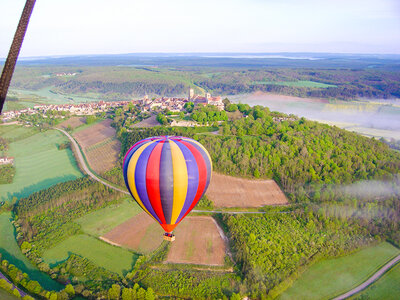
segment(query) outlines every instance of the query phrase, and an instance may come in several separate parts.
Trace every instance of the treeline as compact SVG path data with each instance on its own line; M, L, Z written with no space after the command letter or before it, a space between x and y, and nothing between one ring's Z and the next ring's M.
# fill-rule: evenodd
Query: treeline
M122 194L113 190L94 180L86 177L63 183L60 183L45 190L40 191L20 200L14 210L16 217L16 224L17 238L20 245L24 245L26 254L29 258L37 263L41 262L40 256L44 250L50 248L70 236L80 232L80 226L72 221L77 218L86 214L91 211L101 208L113 203L120 201Z
M69 283L63 290L58 292L54 291L48 291L43 288L38 282L30 279L28 274L24 273L14 265L9 263L6 259L2 259L0 252L0 271L8 277L13 283L15 285L21 288L26 291L30 294L43 299L53 299L66 300L71 299L75 296L75 292L73 287ZM18 290L13 288L6 280L0 278L0 288L4 288L18 298L21 298L25 300L32 300L35 299L28 295L23 296Z
M222 72L209 78L203 78L194 80L195 84L203 89L210 90L217 94L221 94L226 95L230 94L249 93L261 91L303 97L315 97L345 99L352 99L361 97L387 99L400 97L400 76L398 72L382 70L344 69L304 69L276 68L278 69L256 70L242 70L244 71L233 70L230 72ZM317 88L317 87L298 87L275 84L281 82L294 82L297 81L310 81L327 84L336 85L336 87Z
M278 213L259 216L237 215L232 216L226 215L222 218L222 222L227 226L237 265L244 276L243 283L247 289L247 293L253 299L259 299L266 296L272 289L296 272L299 268L308 264L312 261L322 257L343 255L355 249L368 244L373 241L367 230L357 225L350 225L335 218L325 218L321 215L317 215L306 209L305 211L299 210L289 214Z
M87 93L98 93L106 95L110 95L130 97L132 96L132 94L143 96L147 94L154 94L162 96L176 96L186 94L189 87L183 83L172 84L156 82L152 83L146 82L129 82L129 81L120 83L116 82L109 82L97 81L87 82L75 80L70 80L66 82L57 84L55 90L64 93L78 94Z
M161 296L178 297L196 299L228 299L228 296L235 300L236 295L239 291L239 286L240 278L233 273L224 273L216 274L216 272L210 271L197 271L188 269L184 270L174 269L169 270L152 268L146 268L139 273L137 277L141 284L145 286L152 287L157 294Z
M228 116L225 110L221 111L219 111L216 107L211 105L206 105L208 106L197 106L193 112L190 117L195 121L201 123L199 124L203 124L212 123L218 121L226 121L228 120Z

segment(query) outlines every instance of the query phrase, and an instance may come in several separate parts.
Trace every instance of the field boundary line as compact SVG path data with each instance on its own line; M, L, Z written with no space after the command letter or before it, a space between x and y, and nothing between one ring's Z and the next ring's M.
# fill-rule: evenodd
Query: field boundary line
M390 269L400 261L400 255L397 256L382 267L376 272L368 279L358 286L347 292L337 297L333 298L333 300L342 300L350 297L360 292L365 289L373 283L375 282Z

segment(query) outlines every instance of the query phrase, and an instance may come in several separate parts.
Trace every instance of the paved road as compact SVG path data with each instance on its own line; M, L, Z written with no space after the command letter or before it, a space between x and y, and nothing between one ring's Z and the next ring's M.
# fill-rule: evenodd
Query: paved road
M21 296L21 298L29 294L26 293L22 290L17 287L10 281L8 279L5 275L0 272L0 279L3 279L7 281L7 283L11 284L13 286L12 289L12 290L17 289Z
M129 194L130 193L125 190L123 190L108 183L98 177L90 171L86 164L81 151L77 143L73 137L70 134L63 130L58 128L53 128L63 133L69 138L73 145L75 149L78 156L78 158L83 169L90 177L99 182L110 188L111 188L125 194Z
M348 298L352 296L353 295L358 293L366 288L378 279L387 271L397 263L400 261L400 255L398 255L398 256L389 262L384 266L380 269L372 276L366 281L357 287L344 294L340 295L332 300L340 300Z

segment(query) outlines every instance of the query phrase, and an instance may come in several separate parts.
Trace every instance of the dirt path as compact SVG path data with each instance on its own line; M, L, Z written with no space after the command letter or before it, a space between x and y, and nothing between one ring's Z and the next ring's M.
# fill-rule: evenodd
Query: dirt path
M400 261L400 255L396 257L381 268L372 276L370 278L360 285L346 293L334 298L333 300L340 300L348 298L355 294L356 294L363 290L380 278L383 274Z

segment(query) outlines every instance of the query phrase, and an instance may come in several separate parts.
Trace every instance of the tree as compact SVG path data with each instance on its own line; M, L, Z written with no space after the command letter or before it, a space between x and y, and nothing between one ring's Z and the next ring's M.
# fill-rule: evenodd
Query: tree
M113 284L111 288L109 289L108 294L108 299L111 300L118 300L120 299L121 287L117 284Z
M66 293L70 296L71 296L71 297L75 295L75 291L73 286L70 284L68 284L65 288Z
M86 117L86 124L91 124L96 121L96 117L94 115L90 115Z
M227 110L230 112L234 112L238 110L238 106L235 104L230 104L227 106Z

